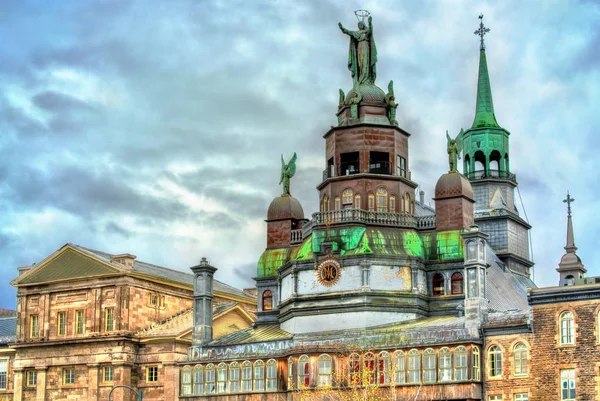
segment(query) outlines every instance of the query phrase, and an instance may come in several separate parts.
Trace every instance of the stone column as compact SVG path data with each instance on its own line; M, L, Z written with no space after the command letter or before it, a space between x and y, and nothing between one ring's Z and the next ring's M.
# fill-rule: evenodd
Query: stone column
M98 399L99 371L99 364L92 363L87 365L88 369L88 400L90 401Z
M22 401L23 399L23 375L24 369L20 367L14 367L13 370L13 378L14 396L13 401Z
M178 399L179 395L179 385L180 381L179 374L179 368L175 361L163 362L164 370L163 391L163 400L174 400Z
M192 338L192 345L204 345L212 340L212 317L213 295L213 276L217 269L209 264L206 258L202 258L200 264L190 268L194 274L194 324Z
M46 396L46 382L48 366L44 366L42 367L36 367L37 376L36 397L36 401L45 401L46 399L45 394Z
M119 385L123 385L132 387L137 388L134 386L132 386L131 379L131 372L132 364L129 362L120 361L116 361L111 364L114 368L114 374L120 378L114 382L115 386ZM111 400L114 401L127 401L131 399L132 391L125 389L117 389L112 393Z

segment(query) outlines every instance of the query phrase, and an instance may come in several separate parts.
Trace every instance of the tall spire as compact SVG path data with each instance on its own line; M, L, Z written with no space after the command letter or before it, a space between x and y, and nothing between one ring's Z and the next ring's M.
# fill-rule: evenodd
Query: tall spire
M574 284L576 279L581 279L586 272L586 270L580 258L576 253L577 248L574 243L573 227L571 213L571 203L576 200L570 196L569 192L567 192L567 198L562 202L567 203L567 229L566 244L565 248L566 252L562 257L557 270L559 272L560 278L559 285L561 286Z
M480 22L479 29L473 33L480 36L480 58L478 80L476 112L475 118L471 129L482 128L500 128L495 117L492 96L491 88L487 66L484 38L485 34L491 30L485 27L482 22L483 14L479 15Z

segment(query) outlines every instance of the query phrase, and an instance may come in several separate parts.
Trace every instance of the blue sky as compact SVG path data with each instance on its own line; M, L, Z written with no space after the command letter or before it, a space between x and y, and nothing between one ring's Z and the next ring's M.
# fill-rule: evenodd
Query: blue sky
M298 152L298 172L292 182L292 194L302 202L307 216L318 209L317 185L325 166L323 133L336 122L338 88L351 89L351 79L346 67L348 40L337 28L338 21L351 28L356 22L353 11L362 7L372 13L379 56L377 85L384 88L390 79L394 79L400 126L412 134L409 144L412 176L431 199L436 179L447 170L445 130L455 134L472 123L475 106L479 40L474 34L480 12L491 31L487 37L487 55L497 121L511 132L511 169L516 173L525 210L531 225L537 285L557 284L556 268L565 244L566 207L562 202L568 189L576 200L573 206L576 246L590 275L600 275L599 163L600 91L600 4L594 1L305 1L116 1L2 1L0 5L0 254L4 279L0 284L0 307L15 307L15 292L8 283L17 275L16 267L38 262L68 242L115 253L133 253L141 260L184 270L206 256L219 270L216 277L239 287L251 285L257 261L266 244L264 217L270 201L282 191L278 186L280 155Z

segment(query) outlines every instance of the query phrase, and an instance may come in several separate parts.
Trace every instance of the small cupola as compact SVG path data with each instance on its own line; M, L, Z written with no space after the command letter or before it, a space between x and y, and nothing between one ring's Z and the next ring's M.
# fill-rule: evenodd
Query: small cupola
M466 177L456 171L450 171L439 178L435 188L435 198L434 196L436 215L436 230L440 231L457 230L470 227L474 221L474 203L473 190L469 181Z

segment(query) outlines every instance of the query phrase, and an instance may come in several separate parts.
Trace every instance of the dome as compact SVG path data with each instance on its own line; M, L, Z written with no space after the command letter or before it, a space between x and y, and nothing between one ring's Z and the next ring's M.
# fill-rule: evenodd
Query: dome
M291 196L287 195L288 196L281 196L274 199L271 203L268 209L267 218L268 221L274 220L293 219L298 219L296 220L304 219L304 214L302 206L298 200Z
M386 95L382 89L373 84L363 84L358 86L358 90L362 97L360 104L369 104L386 105L385 97ZM345 103L349 105L354 94L354 89L351 89L346 96Z
M450 172L441 176L438 181L435 188L435 199L453 198L456 197L463 196L473 201L473 190L469 181L465 176L457 172Z
M560 265L576 265L581 264L581 260L577 254L573 253L567 253L562 256L560 263Z

